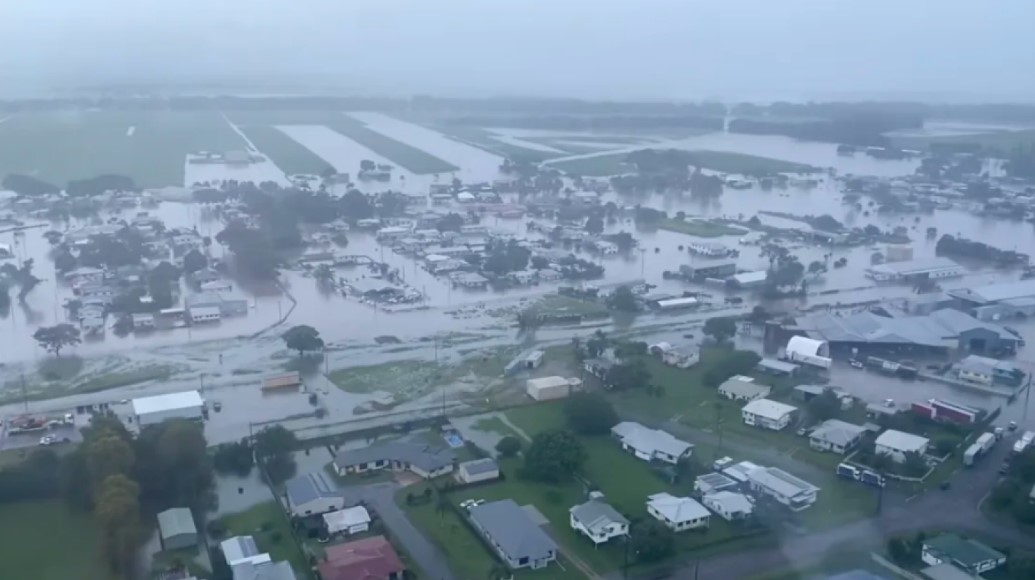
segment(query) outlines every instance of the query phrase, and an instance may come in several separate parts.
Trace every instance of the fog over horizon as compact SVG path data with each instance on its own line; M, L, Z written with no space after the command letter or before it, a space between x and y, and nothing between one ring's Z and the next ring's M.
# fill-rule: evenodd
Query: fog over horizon
M5 97L115 84L164 85L185 93L192 84L273 93L337 92L356 95L563 96L606 100L711 98L737 100L905 99L935 101L1035 101L1035 50L1030 49L1030 28L1035 19L1034 0L906 2L889 0L383 0L181 0L174 2L115 0L41 0L37 2L9 2L0 13L0 34L7 48L0 55L0 72L6 80Z

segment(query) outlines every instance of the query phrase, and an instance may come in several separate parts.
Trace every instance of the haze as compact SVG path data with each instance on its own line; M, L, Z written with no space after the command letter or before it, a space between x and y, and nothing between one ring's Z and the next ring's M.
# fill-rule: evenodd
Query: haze
M270 92L302 92L328 89L354 94L519 95L568 96L603 99L649 98L674 99L724 98L749 100L851 98L903 98L952 101L1035 100L1035 50L1030 50L1030 24L1035 21L1035 3L1030 0L907 2L899 0L376 0L181 0L161 3L126 0L5 2L0 29L6 47L0 54L0 74L10 80L6 92L32 93L112 83L162 84L183 90L191 84L266 88Z

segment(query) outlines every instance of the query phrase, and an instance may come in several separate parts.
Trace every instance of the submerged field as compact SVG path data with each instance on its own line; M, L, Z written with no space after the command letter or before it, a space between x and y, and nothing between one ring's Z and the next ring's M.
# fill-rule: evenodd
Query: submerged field
M722 151L696 150L690 152L702 169L725 173L744 174L793 173L817 171L817 168L804 164L779 159ZM629 153L626 151L579 158L548 162L550 166L570 174L586 176L602 176L617 175L634 172L635 167L625 161Z
M245 143L219 112L207 111L190 112L182 111L56 111L19 114L0 124L0 176L16 173L30 175L63 187L71 180L88 178L107 173L130 176L139 185L145 187L183 185L186 154L201 151L222 152L233 149L245 149Z

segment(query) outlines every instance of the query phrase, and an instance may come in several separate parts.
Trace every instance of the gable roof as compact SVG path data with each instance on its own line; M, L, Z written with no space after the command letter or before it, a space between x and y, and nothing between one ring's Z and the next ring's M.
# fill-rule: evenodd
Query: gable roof
M740 375L736 375L728 379L721 384L718 389L718 393L738 397L745 397L749 398L764 397L768 395L771 391L771 387L767 385L757 382L753 378Z
M235 536L221 542L220 547L228 564L232 567L237 563L243 560L255 557L261 554L253 537L249 535L247 536Z
M722 507L722 511L730 513L752 513L754 505L744 494L723 490L707 494L702 498L706 505L717 505Z
M197 530L190 509L182 507L180 508L172 508L164 511L157 514L158 524L162 539L167 538L182 534L196 534Z
M939 559L947 559L965 568L972 568L985 561L1005 559L1006 555L976 540L966 539L954 534L947 533L925 540L923 544L926 550L938 553Z
M380 535L351 542L325 547L325 559L318 566L322 580L387 580L392 573L399 573L405 568L393 547L384 537Z
M681 456L694 446L678 439L665 431L649 428L635 422L620 422L612 428L611 432L620 438L622 442L638 450L652 455L658 451L674 457Z
M628 525L629 521L610 505L602 501L596 499L592 499L582 504L570 508L570 514L591 532L597 529L613 523L618 523L624 525Z
M747 477L755 484L770 490L784 497L792 498L802 494L813 493L821 489L816 486L778 468L772 467L761 467L748 472Z
M768 399L763 398L761 399L756 399L748 403L742 408L742 412L748 413L773 420L778 420L784 416L797 410L797 407Z
M297 580L290 563L286 561L267 561L263 562L251 561L244 561L232 567L232 571L234 580Z
M825 421L810 433L810 439L817 439L834 445L843 446L847 445L851 443L866 431L864 427L836 419L830 419Z
M854 342L872 344L908 344L947 348L954 347L961 334L978 330L994 333L1002 340L1018 340L1001 326L981 321L963 312L952 309L941 309L924 316L911 316L889 317L866 311L843 316L823 312L796 318L797 327L807 332L809 336L832 342Z
M536 524L532 521L526 512L511 499L505 499L472 507L469 511L470 518L487 535L491 537L493 541L510 559L517 560L524 557L534 560L546 559L556 553L557 547L555 542Z
M892 429L888 429L876 438L875 443L878 446L883 446L897 451L908 452L917 452L922 449L929 443L929 439L924 437Z
M710 512L696 500L688 497L677 497L665 492L648 496L648 505L670 521L678 523L710 516Z
M310 472L288 480L285 484L286 495L291 506L299 506L318 499L330 497L338 498L344 495L331 484L322 472Z
M487 457L468 461L459 464L459 468L465 471L470 475L477 475L499 470L498 465L494 459Z
M437 447L423 442L394 440L374 444L362 449L351 449L339 451L334 460L336 467L343 468L358 465L380 460L388 460L405 462L427 472L435 471L443 468L452 465L456 458L455 454L450 450L441 447Z

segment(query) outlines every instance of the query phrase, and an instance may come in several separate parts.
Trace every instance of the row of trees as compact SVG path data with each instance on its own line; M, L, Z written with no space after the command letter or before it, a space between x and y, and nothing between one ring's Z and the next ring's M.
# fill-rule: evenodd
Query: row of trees
M130 177L112 174L103 174L95 177L70 181L65 188L66 193L71 196L89 197L99 195L109 191L116 191L135 192L141 190ZM61 187L32 176L20 174L9 174L2 181L3 188L24 196L40 196L60 193Z

